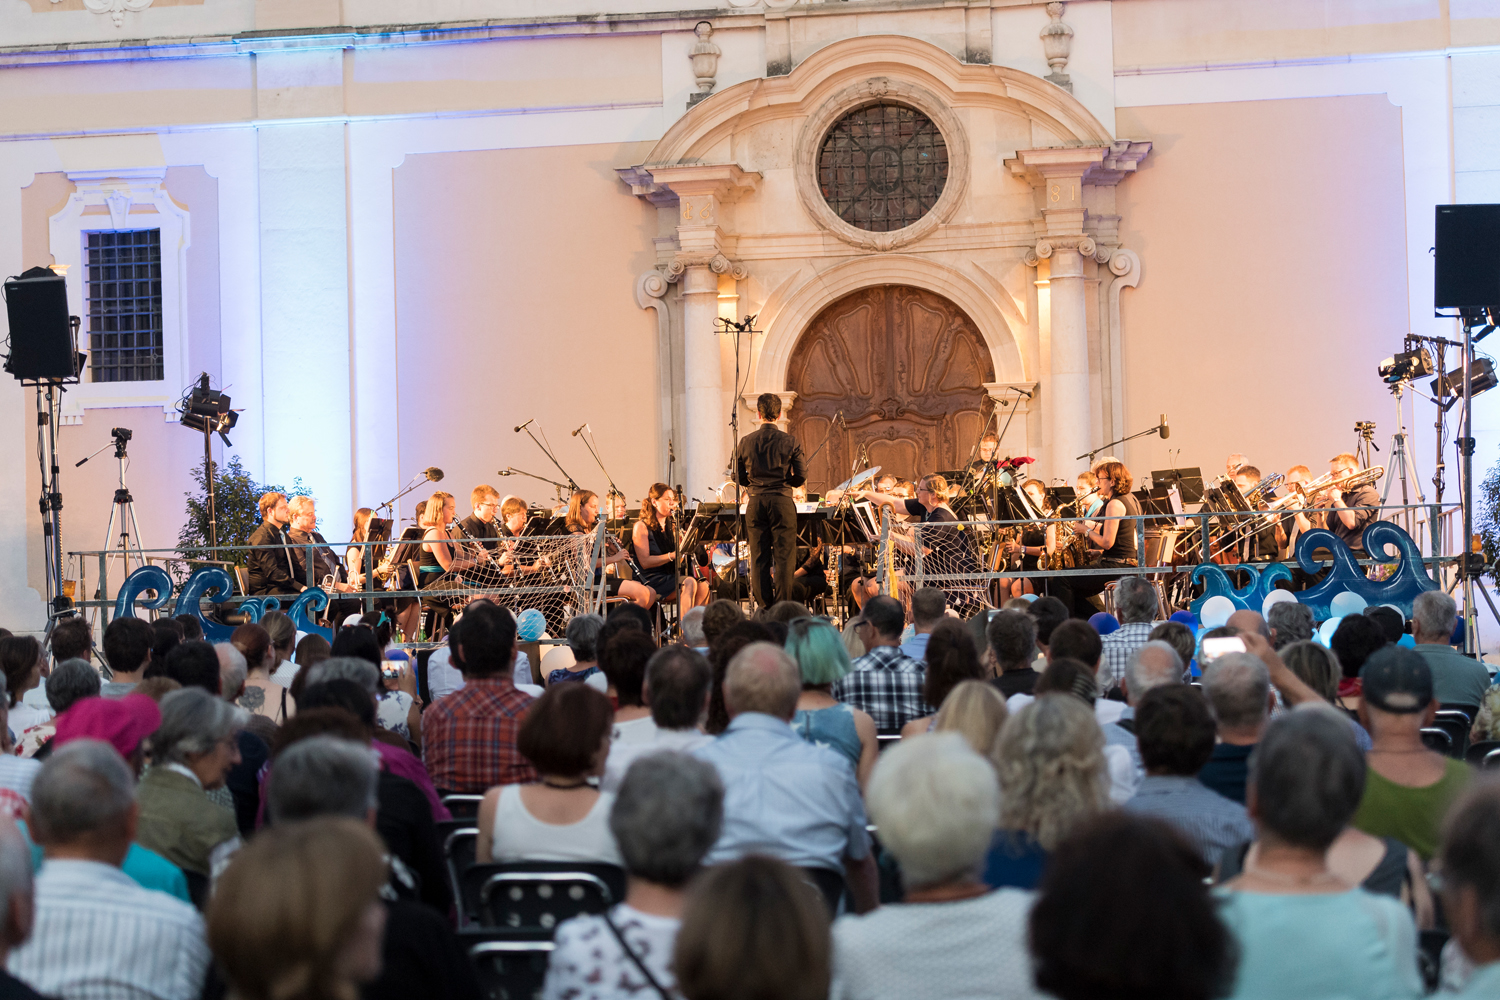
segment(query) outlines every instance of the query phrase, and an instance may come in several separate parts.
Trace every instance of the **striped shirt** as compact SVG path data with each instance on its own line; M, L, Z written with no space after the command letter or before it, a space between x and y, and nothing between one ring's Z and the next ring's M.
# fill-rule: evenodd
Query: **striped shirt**
M210 957L203 920L193 907L163 892L143 888L117 867L94 861L48 859L35 879L35 923L29 940L9 954L7 970L43 994L70 1000L195 1000L200 995Z
M1216 867L1225 851L1254 840L1256 831L1248 818L1245 807L1212 791L1191 776L1147 775L1134 795L1124 806L1127 811L1157 817L1173 825L1198 849L1209 866Z

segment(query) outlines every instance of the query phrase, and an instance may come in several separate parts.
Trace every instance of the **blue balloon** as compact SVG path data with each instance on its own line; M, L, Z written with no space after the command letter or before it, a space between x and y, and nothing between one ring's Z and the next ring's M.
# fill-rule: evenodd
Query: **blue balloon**
M1037 599L1037 595L1028 593L1021 595L1022 599L1023 599L1029 602L1035 602Z
M542 636L546 629L545 617L542 612L534 608L528 608L517 617L517 630L518 638L524 642L534 642Z
M1414 649L1415 645L1415 641L1413 636L1409 634L1403 634L1397 642L1397 645L1409 649Z
M1088 619L1089 622L1101 636L1110 634L1119 629L1120 623L1114 616L1105 612L1097 612Z

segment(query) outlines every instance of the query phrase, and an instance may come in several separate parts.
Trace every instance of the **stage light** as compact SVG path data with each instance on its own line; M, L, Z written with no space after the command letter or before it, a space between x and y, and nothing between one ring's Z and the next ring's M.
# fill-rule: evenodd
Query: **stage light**
M227 446L232 446L226 434L237 424L238 412L231 409L230 396L209 387L209 376L205 374L200 377L199 383L182 400L179 405L182 426L207 433L217 433Z
M1493 362L1487 358L1478 358L1469 365L1470 389L1471 397L1495 387L1500 381L1495 374ZM1458 368L1437 379L1430 383L1431 394L1435 397L1460 397L1463 391L1463 368Z
M1408 381L1433 374L1434 368L1430 352L1424 348L1413 351L1404 351L1384 360L1378 368L1379 375L1386 383L1391 384Z

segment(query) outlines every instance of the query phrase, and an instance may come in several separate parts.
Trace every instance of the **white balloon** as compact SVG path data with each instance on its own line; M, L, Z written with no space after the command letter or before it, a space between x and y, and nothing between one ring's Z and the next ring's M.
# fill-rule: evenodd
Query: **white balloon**
M1366 600L1361 596L1351 591L1344 591L1334 596L1330 603L1330 613L1335 617L1341 617L1353 614L1362 614L1368 605Z
M1295 602L1295 597L1291 592L1279 589L1274 589L1268 593L1263 602L1261 614L1268 617L1271 608L1278 603L1291 602Z
M1328 619L1321 625L1317 637L1322 645L1328 646L1341 621L1343 616L1337 616Z
M1220 595L1208 599L1202 606L1199 617L1203 627L1211 629L1225 625L1230 617L1237 609L1231 598Z

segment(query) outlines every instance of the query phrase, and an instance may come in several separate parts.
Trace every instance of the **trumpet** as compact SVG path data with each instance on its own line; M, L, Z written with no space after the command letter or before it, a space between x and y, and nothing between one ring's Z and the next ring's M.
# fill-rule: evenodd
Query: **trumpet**
M1336 487L1342 492L1373 484L1384 476L1385 466L1373 466L1367 469L1336 479L1332 472L1309 483L1296 487L1305 497L1314 498L1330 493Z

